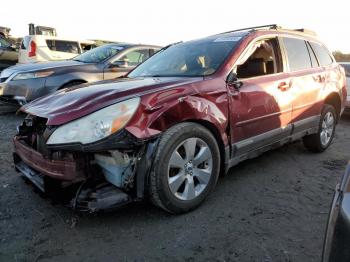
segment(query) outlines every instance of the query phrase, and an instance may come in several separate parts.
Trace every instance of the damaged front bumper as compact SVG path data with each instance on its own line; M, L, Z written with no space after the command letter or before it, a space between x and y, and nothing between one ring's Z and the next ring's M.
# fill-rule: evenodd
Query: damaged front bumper
M113 138L113 143L108 143L101 141L95 145L84 146L80 145L52 146L47 146L43 141L42 135L34 135L23 131L29 128L19 127L19 134L13 140L15 150L14 155L15 169L44 193L52 197L62 199L64 203L77 210L91 212L114 209L125 205L131 202L143 199L146 191L148 174L151 169L153 156L158 143L157 137L147 141L139 141L124 131Z

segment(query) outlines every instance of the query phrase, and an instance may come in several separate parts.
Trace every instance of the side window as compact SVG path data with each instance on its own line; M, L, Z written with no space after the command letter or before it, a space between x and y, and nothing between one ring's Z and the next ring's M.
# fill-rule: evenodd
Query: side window
M250 50L251 55L241 64L237 66L236 72L238 78L249 78L259 76L267 75L282 72L282 66L279 46L276 38L271 39L263 40L256 42L252 50Z
M137 50L131 51L126 54L119 59L128 63L128 66L136 66L144 61L149 58L149 50L147 49L143 49L141 50Z
M319 63L318 62L315 54L310 45L310 43L307 43L307 46L309 53L312 65L312 67L319 67Z
M28 48L30 40L31 40L31 37L29 36L25 36L23 39L22 43L21 44L21 48L22 50L26 50Z
M325 47L319 44L315 43L310 43L312 48L314 51L322 67L323 66L327 66L333 63L333 60L328 51Z
M283 38L284 45L287 53L287 55L290 71L296 71L304 69L310 68L312 67L311 62L310 56L307 47L306 42L303 40L292 38Z
M52 40L51 40L46 40L47 45L49 49L53 51L64 52L70 53L79 54L79 52L78 43L73 41Z

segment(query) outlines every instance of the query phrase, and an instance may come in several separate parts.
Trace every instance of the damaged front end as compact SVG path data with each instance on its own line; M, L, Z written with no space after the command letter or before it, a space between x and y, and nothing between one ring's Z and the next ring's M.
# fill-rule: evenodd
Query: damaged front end
M17 134L13 139L15 151L14 160L16 170L48 196L66 204L75 209L80 211L93 212L118 208L134 201L138 201L144 198L147 175L151 168L153 156L158 142L157 138L140 141L123 129L116 133L97 142L84 145L80 144L52 145L47 144L48 137L55 131L55 127L45 125L48 119L28 115L19 128Z

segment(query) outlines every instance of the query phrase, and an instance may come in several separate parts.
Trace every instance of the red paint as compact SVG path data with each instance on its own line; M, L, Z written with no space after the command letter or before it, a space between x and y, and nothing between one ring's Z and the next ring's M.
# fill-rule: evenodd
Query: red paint
M122 79L102 84L93 84L58 92L35 101L23 107L22 111L48 119L47 125L61 125L107 106L134 96L141 96L141 103L135 115L125 128L137 138L145 139L161 133L176 124L185 121L204 121L214 127L221 138L224 145L242 140L274 129L311 116L319 115L324 100L330 93L343 94L341 98L342 102L346 95L344 80L338 65L326 71L321 68L309 69L295 73L285 73L270 75L244 80L240 91L228 90L225 80L235 62L250 42L260 36L267 35L296 35L288 32L272 30L263 30L249 34L226 60L215 74L204 78L170 78ZM323 78L318 82L313 79L321 74ZM237 93L232 96L228 96L228 91ZM289 83L290 89L286 88Z

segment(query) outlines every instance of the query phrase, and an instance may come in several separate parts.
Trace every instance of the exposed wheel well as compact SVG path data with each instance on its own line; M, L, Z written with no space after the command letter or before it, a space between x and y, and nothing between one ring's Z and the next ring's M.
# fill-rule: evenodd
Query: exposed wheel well
M220 134L216 127L212 123L208 122L209 121L194 119L196 120L190 120L187 122L193 122L201 125L208 129L213 135L216 140L219 147L220 152L221 162L220 173L223 174L225 173L225 147Z
M62 85L62 86L58 88L58 90L68 87L81 84L86 83L88 82L84 80L73 80L71 81L70 81Z
M341 109L341 101L339 95L336 93L332 93L328 95L324 103L327 104L331 105L335 108L337 115L338 120L340 115Z

